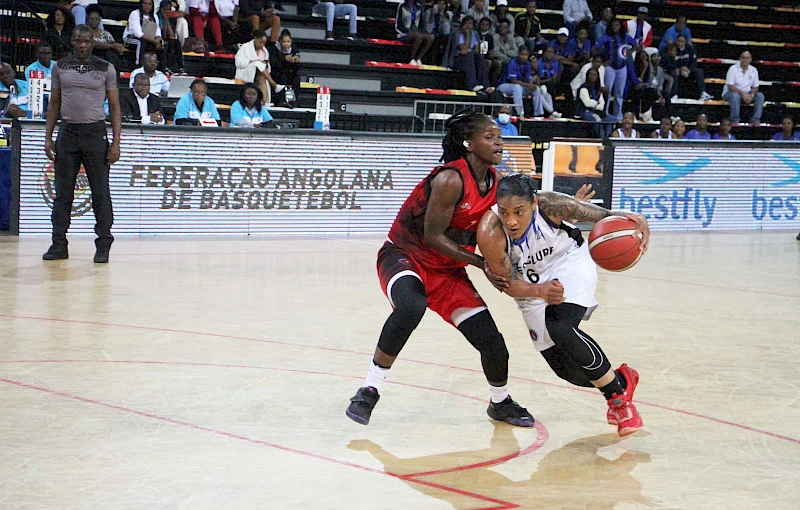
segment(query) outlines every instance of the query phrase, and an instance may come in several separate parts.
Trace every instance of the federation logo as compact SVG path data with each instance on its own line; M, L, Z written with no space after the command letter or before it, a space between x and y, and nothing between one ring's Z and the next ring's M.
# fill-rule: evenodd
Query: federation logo
M409 259L405 258L401 258L397 261L401 264L411 266L413 265L411 261Z
M87 176L82 164L75 183L74 198L71 214L71 217L79 217L84 215L92 209L91 194ZM39 180L39 190L43 200L52 211L56 195L55 188L55 184L54 163L48 161L46 165L42 168L42 173Z
M530 336L533 342L534 340L534 342L538 341L538 335L536 331L531 329L530 331L529 329Z

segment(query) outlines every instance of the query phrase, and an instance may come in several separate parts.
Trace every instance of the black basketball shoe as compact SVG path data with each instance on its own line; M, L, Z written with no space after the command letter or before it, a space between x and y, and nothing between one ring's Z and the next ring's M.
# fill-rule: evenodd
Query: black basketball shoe
M45 254L43 254L42 258L47 261L54 260L68 259L68 252L66 244L58 243L53 243Z
M517 403L509 396L502 402L498 403L491 402L486 412L492 420L503 421L516 426L527 427L532 427L534 424L534 417L524 408Z
M349 418L358 423L366 426L370 420L371 413L380 397L377 389L373 387L362 387L357 392L355 396L350 399L351 403L346 410L346 414Z

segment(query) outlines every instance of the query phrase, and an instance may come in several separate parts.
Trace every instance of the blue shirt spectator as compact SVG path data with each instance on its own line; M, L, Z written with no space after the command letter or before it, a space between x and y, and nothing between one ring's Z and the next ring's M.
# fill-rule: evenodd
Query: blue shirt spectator
M0 91L10 92L6 99L2 100L1 112L4 117L16 117L20 116L20 112L8 114L12 105L18 107L23 113L27 112L29 89L27 81L15 79L15 72L13 67L7 63L2 63L0 66Z
M569 40L567 52L576 63L582 64L591 60L592 45L590 40L586 39L582 43L576 38Z
M800 141L800 132L794 131L791 135L787 137L783 132L779 132L772 136L772 140L781 141Z
M249 84L244 87L239 100L235 101L231 107L230 116L230 125L234 127L258 127L273 120L273 118L265 106L262 106L263 95L255 84Z
M711 134L707 131L701 133L701 132L696 129L693 129L687 133L684 137L685 139L694 140L712 140Z
M178 101L174 117L176 124L199 124L200 119L213 119L219 122L220 118L215 102L211 98L207 96L207 88L205 83L201 80L195 80L191 87L191 91L185 95Z
M500 128L502 136L518 136L518 131L515 125L510 122L511 107L502 107L500 111L496 120L497 123Z
M544 56L538 59L537 71L540 78L544 83L547 80L553 79L557 77L559 73L560 67L559 63L555 60L547 60Z
M532 66L530 61L526 61L524 65L521 65L517 59L512 59L508 64L508 65L501 81L503 83L510 83L515 80L528 83L532 82Z
M633 38L626 34L623 36L617 34L613 35L606 35L602 37L595 47L605 60L609 61L609 65L614 69L618 70L626 67L626 59L627 53L636 43ZM623 53L623 47L627 45L627 50Z
M571 49L571 41L567 41L562 47L557 37L550 42L549 46L553 48L555 55L560 57L569 58L572 56Z
M722 134L718 133L714 135L712 139L715 140L736 140L736 138L732 133L728 133L728 135L724 137L723 136Z
M687 38L687 43L691 43L692 39L690 30L686 24L687 23L686 16L680 14L677 18L676 23L667 29L659 44L659 51L663 51L669 42L676 42L679 35L683 35Z
M55 66L55 61L50 61L49 67L43 66L39 60L38 60L25 68L24 74L26 79L29 79L31 71L43 71L45 79L51 79L52 71Z

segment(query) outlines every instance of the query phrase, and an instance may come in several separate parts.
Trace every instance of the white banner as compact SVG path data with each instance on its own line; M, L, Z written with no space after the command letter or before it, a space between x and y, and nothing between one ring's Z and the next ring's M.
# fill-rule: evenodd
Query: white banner
M315 136L311 133L304 137L218 128L177 129L168 127L123 129L120 161L111 167L110 182L114 211L113 234L270 234L297 235L386 234L400 207L416 184L431 172L441 154L441 139L429 136ZM20 171L20 234L50 234L50 217L55 196L53 164L45 157L43 123L23 123ZM91 209L91 194L83 168L77 180L70 233L93 234L94 218ZM529 171L531 163L529 141L520 139L510 144L499 170L504 172Z
M743 142L700 145L668 142L660 143L618 144L614 149L612 208L628 209L646 215L653 230L800 229L800 145L752 143Z

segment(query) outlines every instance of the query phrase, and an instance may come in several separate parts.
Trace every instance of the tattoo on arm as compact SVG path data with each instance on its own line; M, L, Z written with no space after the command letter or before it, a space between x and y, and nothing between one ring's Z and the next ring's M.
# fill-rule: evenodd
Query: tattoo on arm
M505 241L505 246L500 261L503 268L503 273L497 276L503 276L509 279L515 279L515 274L507 251L508 247L507 245L508 241L500 220L496 215L492 215L492 219L490 220L489 227L490 236L494 237L501 238Z
M581 202L570 196L561 193L553 192L541 192L537 193L538 205L544 214L554 221L559 221L565 219L572 219L594 223L604 218L620 212L605 210L607 209L585 202Z

